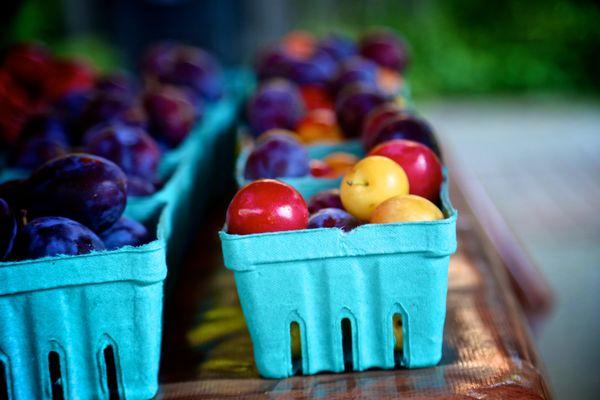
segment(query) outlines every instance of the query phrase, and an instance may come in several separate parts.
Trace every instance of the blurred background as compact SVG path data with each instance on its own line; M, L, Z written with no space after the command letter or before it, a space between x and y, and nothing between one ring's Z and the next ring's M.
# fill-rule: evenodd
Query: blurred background
M59 54L85 56L99 69L132 68L146 45L159 39L177 39L212 50L228 65L251 62L255 49L278 38L292 29L307 29L317 33L339 31L354 35L374 26L388 26L401 32L410 43L412 62L408 76L417 108L437 129L455 168L460 168L466 178L480 183L491 202L499 211L549 283L556 297L554 307L543 323L535 325L535 337L548 371L553 389L558 398L596 398L600 385L594 368L600 364L600 319L597 307L600 302L600 152L600 5L597 1L537 0L508 0L490 3L473 0L344 0L23 0L2 3L0 35L4 46L17 41L41 40Z

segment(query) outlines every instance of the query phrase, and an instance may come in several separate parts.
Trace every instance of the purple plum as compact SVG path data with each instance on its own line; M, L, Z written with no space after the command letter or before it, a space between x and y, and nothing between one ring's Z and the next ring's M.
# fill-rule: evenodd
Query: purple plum
M385 97L377 90L365 84L356 83L346 87L340 94L336 100L336 115L340 126L344 135L349 138L360 137L364 120L369 112L374 108L386 101Z
M75 220L85 225L96 232L100 232L108 228L120 218L125 208L126 202L126 177L122 170L114 163L103 158L88 154L75 153L49 161L31 174L27 182L27 208L31 217L52 216L60 216Z
M91 100L93 95L93 91L75 91L67 94L58 100L53 106L53 113L64 125L71 139L71 140L80 138L82 133L82 116L88 104Z
M5 260L12 250L15 238L17 234L17 222L12 210L8 203L2 198L0 198L0 261Z
M149 121L149 131L154 137L163 141L169 146L174 147L183 141L187 136L196 122L201 116L201 102L191 93L185 89L167 85L153 88L147 91L144 96L144 105Z
M273 46L266 48L259 52L255 62L254 68L258 76L259 80L265 80L275 78L285 78L287 74L289 64L291 60L291 57L285 53L281 46Z
M104 250L105 246L99 237L87 227L73 220L62 217L49 216L34 219L25 225L18 236L15 248L16 258L21 259L35 259L45 257L61 255L75 255L86 254L95 251Z
M130 126L117 122L106 125L94 131L94 133L86 138L85 151L107 159L115 163L128 175L138 176L145 179L151 180L155 178L161 154L158 146L154 139L139 127Z
M338 61L342 61L347 59L357 54L357 47L353 40L345 36L338 34L329 34L321 39L318 44L319 49L321 49L331 55L334 59Z
M58 117L53 116L49 114L38 114L38 115L31 117L25 124L19 138L25 141L37 137L41 137L53 140L64 145L68 145L69 141L67 132L63 124Z
M379 30L367 34L360 40L359 47L361 55L374 61L384 67L392 69L401 72L405 69L409 61L407 47L404 41L393 32L385 30Z
M25 202L24 196L27 190L26 185L27 183L25 179L12 179L0 183L0 198L4 199L11 207L13 210L20 209Z
M174 59L170 69L161 76L161 81L168 84L187 87L191 90L198 96L208 101L213 101L219 99L223 94L224 90L223 79L220 67L215 59L207 52L198 48L187 46L181 46L175 52Z
M132 219L126 217L122 217L112 226L99 235L108 250L112 250L127 246L139 246L149 242L150 240L150 236L148 231L144 225Z
M45 114L35 116L26 122L14 150L9 156L10 164L19 168L34 169L52 159L67 153L69 142L66 130L62 123L58 118Z
M306 58L294 58L289 61L286 68L285 73L286 78L300 85L310 85L327 86L332 80L337 70L337 64L335 59L328 53L322 50L317 49L312 56Z
M339 93L347 86L357 83L362 83L373 87L377 87L377 78L378 66L372 61L359 56L355 56L346 60L340 65L335 78L332 83L332 89L334 93Z
M404 139L418 142L428 147L441 159L441 155L440 148L432 128L425 120L411 114L403 113L386 122L373 136L370 143L365 143L366 149L368 151L380 143L394 139Z
M147 179L142 178L138 176L127 176L127 192L128 196L132 196L136 197L147 196L152 194L156 192L156 187L153 182Z
M249 180L254 180L264 178L295 177L300 177L308 175L310 171L309 163L310 161L307 151L299 142L292 138L287 138L280 136L275 136L268 139L256 147L250 154L246 162L244 177Z
M83 111L80 123L80 132L84 132L96 125L121 119L132 106L134 100L128 96L112 92L104 92L98 91L93 94Z
M339 228L347 232L351 230L360 224L358 220L347 212L338 208L324 208L309 216L308 229L323 228Z
M344 209L343 205L341 201L339 189L329 189L317 193L310 198L308 202L308 208L310 213L312 214L324 208L333 208Z
M30 170L34 169L47 162L55 158L59 157L68 153L68 148L62 144L53 140L45 138L35 137L19 145L11 159L11 165L21 168Z
M124 72L113 72L113 73L105 75L96 81L95 86L96 91L111 94L128 98L133 98L136 96L138 88L137 84L131 76Z
M163 41L154 44L148 47L141 59L140 68L143 74L156 80L165 75L171 70L177 50L180 45L172 41Z
M270 129L277 128L294 130L304 113L304 106L303 101L296 85L288 81L280 79L275 79L266 82L261 85L249 101L247 110L249 123L252 133L257 136Z

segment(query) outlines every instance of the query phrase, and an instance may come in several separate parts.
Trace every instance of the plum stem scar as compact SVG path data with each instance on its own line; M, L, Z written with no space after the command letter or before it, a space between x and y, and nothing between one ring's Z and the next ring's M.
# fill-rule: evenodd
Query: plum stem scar
M369 186L369 183L364 181L346 181L347 185L350 186Z

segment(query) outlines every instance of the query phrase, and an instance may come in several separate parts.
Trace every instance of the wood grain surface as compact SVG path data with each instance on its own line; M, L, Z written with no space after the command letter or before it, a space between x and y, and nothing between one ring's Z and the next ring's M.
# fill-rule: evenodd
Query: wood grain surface
M454 187L452 191L453 202L459 210L459 251L451 258L443 355L443 359L437 367L423 369L373 370L361 373L327 374L278 380L260 379L253 363L251 343L238 302L232 273L223 267L216 231L222 222L223 207L213 209L213 216L200 234L180 274L180 279L167 303L161 374L161 388L158 398L167 399L390 399L398 398L425 399L471 398L476 399L543 399L551 397L540 362L531 341L522 311L516 300L500 256L475 217L459 189Z

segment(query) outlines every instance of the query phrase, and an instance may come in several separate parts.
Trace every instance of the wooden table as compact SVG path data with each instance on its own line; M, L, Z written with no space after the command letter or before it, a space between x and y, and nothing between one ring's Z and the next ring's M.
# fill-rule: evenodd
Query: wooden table
M238 302L232 274L222 266L219 241L215 233L221 224L224 213L222 206L211 210L215 217L199 236L180 274L180 279L166 306L166 315L159 399L295 399L316 398L339 399L445 398L538 399L551 397L541 364L531 341L527 325L503 264L507 254L499 254L488 234L481 226L460 188L454 187L452 193L453 202L459 210L459 250L451 259L443 358L436 368L390 371L374 370L361 373L327 374L278 380L266 380L259 377L253 363L251 343Z

